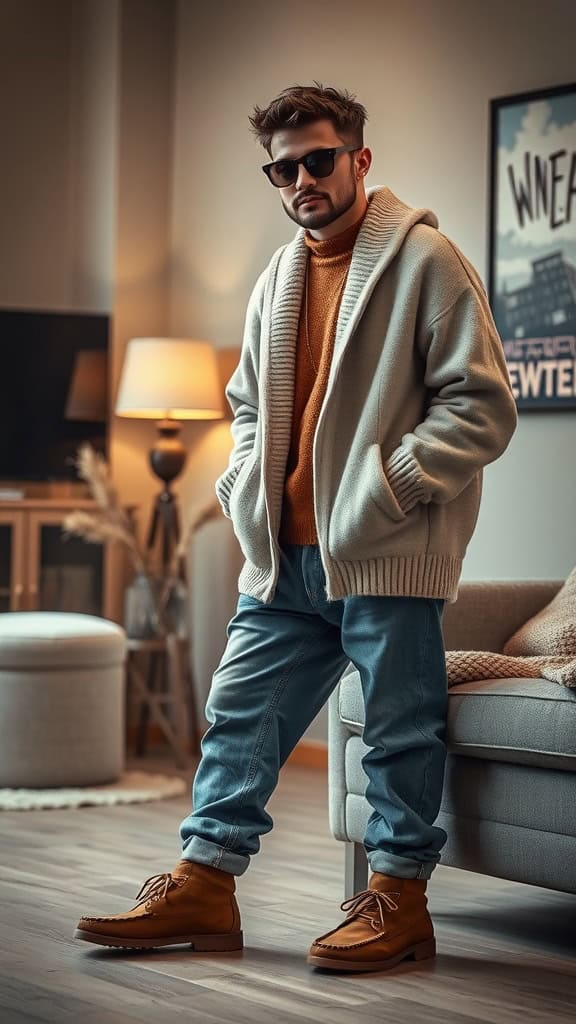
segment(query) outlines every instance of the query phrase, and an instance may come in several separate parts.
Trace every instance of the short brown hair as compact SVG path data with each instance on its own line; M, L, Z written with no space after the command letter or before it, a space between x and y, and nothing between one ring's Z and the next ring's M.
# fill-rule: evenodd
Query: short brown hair
M356 97L346 91L324 86L318 82L314 82L314 86L292 86L285 89L263 110L256 106L253 114L249 119L252 129L258 140L271 156L271 141L275 132L284 129L296 128L319 120L326 119L332 122L337 133L346 143L355 143L360 149L363 145L363 127L368 115L364 106L356 101Z

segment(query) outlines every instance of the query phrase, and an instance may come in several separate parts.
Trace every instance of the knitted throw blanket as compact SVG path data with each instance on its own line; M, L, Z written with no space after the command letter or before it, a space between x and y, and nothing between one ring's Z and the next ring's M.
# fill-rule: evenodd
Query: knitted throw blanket
M446 651L447 674L449 686L459 683L491 678L544 678L571 688L576 688L576 566L560 590L549 604L518 629L505 643L502 653L479 651Z
M544 656L508 656L498 653L479 651L447 651L446 656L447 675L449 686L461 683L494 678L544 678L571 688L576 688L576 657L572 658L565 656L550 657Z

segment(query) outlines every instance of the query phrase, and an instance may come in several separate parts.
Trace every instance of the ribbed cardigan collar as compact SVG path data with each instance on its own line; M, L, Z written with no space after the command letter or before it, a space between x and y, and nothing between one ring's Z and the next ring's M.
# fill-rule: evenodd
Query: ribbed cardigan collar
M275 453L265 469L269 477L270 493L273 497L273 507L268 510L272 526L279 518L286 463L290 444L297 337L308 250L305 239L305 229L301 227L291 242L277 251L270 262L264 294L260 339L261 378L263 382L263 438L265 451ZM404 203L387 187L369 189L367 193L369 205L355 243L338 317L333 355L327 389L328 396L347 344L378 280L399 250L409 230L418 222L438 228L438 219L430 209L413 208Z
M414 224L422 222L438 228L438 219L431 210L424 208L412 208L403 202L387 187L369 189L367 193L369 205L355 243L346 285L342 298L336 336L336 349L347 328L352 328L363 311L370 294L377 280L398 252L408 232ZM300 228L291 243L281 248L272 259L267 287L268 313L274 308L270 341L295 347L308 250L305 239L305 228Z

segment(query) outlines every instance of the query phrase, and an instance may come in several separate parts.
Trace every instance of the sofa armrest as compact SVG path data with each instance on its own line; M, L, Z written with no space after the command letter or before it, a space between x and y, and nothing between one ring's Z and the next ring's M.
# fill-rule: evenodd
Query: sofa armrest
M487 580L483 581L461 581L456 602L445 605L443 620L443 632L446 650L479 650L499 652L509 637L526 621L549 603L561 587L564 581L557 580L537 581L532 580L512 581Z
M329 825L332 835L338 840L347 841L348 837L346 829L346 805L347 793L346 770L346 746L351 733L347 725L340 718L340 689L342 685L342 681L354 668L350 662L345 671L341 680L331 694L328 703L328 767L329 789Z

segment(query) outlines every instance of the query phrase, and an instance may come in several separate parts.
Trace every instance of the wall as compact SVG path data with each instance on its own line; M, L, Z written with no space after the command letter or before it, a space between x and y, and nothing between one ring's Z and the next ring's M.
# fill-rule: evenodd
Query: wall
M0 306L28 309L109 312L111 301L112 232L114 204L114 150L110 143L114 112L115 64L115 3L90 0L3 0L0 12L0 121L2 125L2 159L0 163L0 240Z
M171 271L170 240L174 54L174 4L169 0L5 0L0 9L0 109L3 127L3 147L0 165L0 304L14 308L105 312L111 316L111 404L115 398L126 342L133 335L169 333L168 284ZM110 457L121 500L137 507L142 533L146 529L152 498L161 487L147 466L147 453L155 437L155 424L110 418ZM192 427L186 436L191 449L197 440ZM121 614L121 582L114 614Z
M113 383L115 389L127 338L157 331L208 338L219 346L239 343L246 302L255 278L277 246L292 237L293 229L259 168L266 157L249 134L247 115L289 83L317 79L354 90L371 113L366 137L375 155L369 184L386 183L408 203L434 208L444 229L485 275L486 251L488 101L493 97L574 79L573 41L576 30L576 8L571 0L484 2L481 6L467 0L360 0L353 6L341 0L311 6L296 0L287 8L255 0L199 6L190 0L3 0L0 16L0 113L2 117L0 304L25 308L106 310L115 317ZM483 507L464 567L465 578L562 577L573 565L576 480L572 470L576 413L523 415L507 453L486 471ZM230 442L228 426L191 424L184 429L191 456L179 489L184 513L213 497L213 481L226 463ZM112 458L122 497L141 506L143 520L158 484L146 467L146 453L155 433L152 425L113 420Z
M367 184L386 184L410 205L432 207L439 216L441 229L455 240L487 279L488 119L490 98L573 81L576 8L572 0L485 2L479 4L465 0L408 0L401 4L376 0L311 4L296 0L287 7L258 0L202 6L180 0L178 11L174 186L172 215L173 267L170 320L176 333L194 331L221 344L239 341L246 301L256 277L276 247L291 238L294 230L259 168L266 158L250 135L247 117L255 104L264 105L284 86L317 80L350 88L367 107L370 115L366 138L375 156ZM574 564L576 489L573 452L576 439L576 412L522 414L516 435L504 456L486 470L483 501L478 525L465 561L463 578L562 578ZM326 735L323 715L308 732L311 737Z
M115 398L126 342L133 335L169 333L168 284L171 271L170 234L173 117L174 37L174 3L165 0L4 0L0 9L0 114L4 130L0 168L0 304L10 308L106 312L112 318L111 401ZM155 424L111 418L110 456L122 501L138 506L140 524L144 530L153 496L160 484L147 467L147 452L155 438ZM191 427L186 436L191 449L202 432Z
M133 337L164 335L169 334L168 288L171 266L169 223L171 196L174 19L172 3L159 0L120 0L118 26L118 79L115 132L111 143L116 156L114 238L112 273L112 394L115 400L127 341ZM162 488L147 466L147 453L155 438L155 422L113 418L111 424L111 461L120 496L126 502L137 506L139 525L145 530L153 496Z

